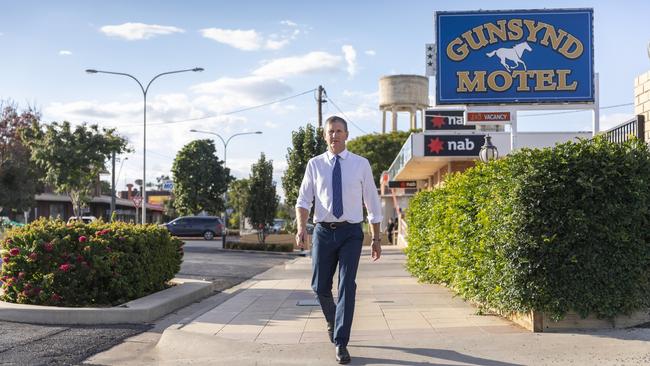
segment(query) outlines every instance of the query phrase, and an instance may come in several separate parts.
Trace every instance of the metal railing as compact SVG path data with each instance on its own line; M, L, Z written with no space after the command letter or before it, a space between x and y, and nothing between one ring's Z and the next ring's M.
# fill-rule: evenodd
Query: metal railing
M637 138L644 142L645 142L645 119L643 115L638 115L632 119L628 121L622 123L606 131L602 132L610 142L618 143L622 143L629 140L633 137Z
M394 180L397 175L411 158L413 157L412 145L413 133L411 133L403 145L400 151L388 170L390 180Z

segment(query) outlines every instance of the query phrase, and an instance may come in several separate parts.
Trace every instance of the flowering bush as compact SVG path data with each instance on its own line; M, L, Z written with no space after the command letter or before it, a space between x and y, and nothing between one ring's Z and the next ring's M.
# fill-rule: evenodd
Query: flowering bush
M183 253L183 242L170 236L167 230L153 225L135 225L118 222L110 224L99 221L88 224L79 222L67 224L60 220L41 219L26 226L9 231L0 243L0 257L3 263L0 272L0 300L17 303L62 306L111 306L142 297L165 288L167 282L179 271Z

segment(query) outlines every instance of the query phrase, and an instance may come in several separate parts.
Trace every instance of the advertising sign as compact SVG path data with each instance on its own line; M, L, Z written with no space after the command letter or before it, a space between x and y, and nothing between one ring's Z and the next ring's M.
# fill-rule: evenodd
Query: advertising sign
M541 10L436 12L436 33L437 61L436 96L437 104L490 104L594 102L593 35L593 9L547 9Z
M464 110L450 110L432 109L425 111L425 130L429 131L446 130L474 130L475 126L466 126L464 120Z
M477 157L484 142L484 135L425 135L424 146L424 156L450 156Z
M417 188L417 182L415 181L389 181L388 183L388 187L391 188Z
M504 125L512 122L512 113L504 111L486 112L476 112L466 111L466 125L483 125L487 124L494 125Z

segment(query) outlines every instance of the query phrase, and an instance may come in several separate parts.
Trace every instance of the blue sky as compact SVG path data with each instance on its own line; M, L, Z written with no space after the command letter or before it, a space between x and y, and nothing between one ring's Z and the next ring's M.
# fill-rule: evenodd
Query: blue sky
M147 180L169 172L175 153L192 139L210 137L189 132L190 128L214 131L225 138L235 133L262 130L265 134L235 137L228 147L228 165L236 177L248 177L250 166L263 152L274 161L275 177L279 187L292 130L316 119L316 105L313 92L269 106L231 115L226 113L302 93L323 85L332 100L356 126L350 126L351 138L381 129L381 116L378 109L378 79L387 74L424 74L424 44L433 42L433 15L436 10L515 9L538 8L539 2L501 1L279 1L19 1L0 1L0 45L4 51L0 61L0 99L40 108L45 122L67 120L77 124L84 121L110 127L115 125L135 149L122 168L119 185L142 177L142 96L136 82L124 77L84 73L87 68L130 73L145 83L157 73L200 66L205 72L163 76L152 84L148 98ZM647 51L650 29L647 25L650 4L646 1L544 1L544 8L594 7L595 70L600 74L600 107L632 103L634 77L650 69ZM591 113L583 112L536 117L520 117L520 131L591 130ZM632 117L633 105L601 110L601 129ZM325 104L325 116L340 113L332 103ZM401 116L400 127L407 128L407 116ZM223 146L217 141L218 156L223 157ZM430 95L434 95L432 79ZM195 121L171 123L191 119Z

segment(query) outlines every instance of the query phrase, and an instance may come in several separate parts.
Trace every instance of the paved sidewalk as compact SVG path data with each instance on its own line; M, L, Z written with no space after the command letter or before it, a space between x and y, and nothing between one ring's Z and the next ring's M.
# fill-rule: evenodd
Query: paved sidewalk
M556 334L533 334L499 317L476 315L476 309L453 295L445 287L418 283L404 269L404 256L398 248L386 248L380 262L371 263L367 249L363 252L358 279L356 312L349 347L353 360L351 364L364 365L468 365L615 364L650 364L650 329L632 329ZM128 345L119 346L86 361L93 364L229 365L334 365L334 348L327 338L325 322L319 306L297 306L298 301L314 299L310 286L311 267L310 258L299 258L292 263L274 268L239 286L232 297L213 308L166 329L155 346L131 352Z

